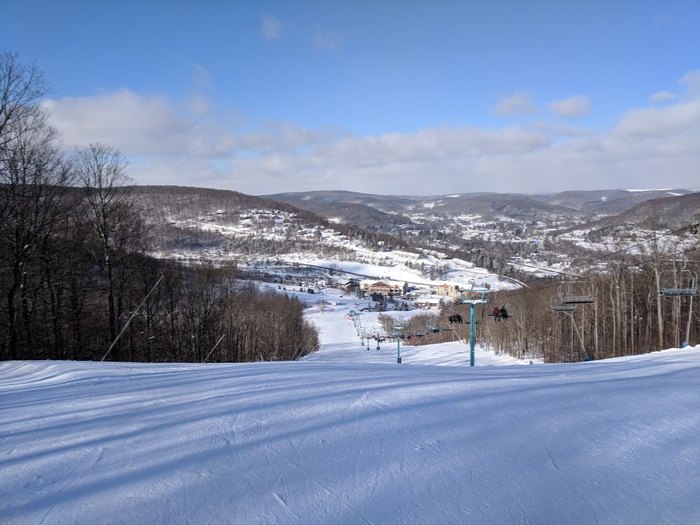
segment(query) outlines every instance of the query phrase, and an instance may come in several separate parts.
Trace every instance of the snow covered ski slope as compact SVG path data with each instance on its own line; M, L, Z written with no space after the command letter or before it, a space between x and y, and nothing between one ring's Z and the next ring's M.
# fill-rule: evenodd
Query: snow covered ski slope
M700 523L700 347L615 360L565 365L493 366L470 367L445 361L450 349L432 351L444 366L434 366L416 349L407 349L405 364L396 365L393 348L365 351L346 326L333 320L334 312L317 313L325 347L302 362L213 365L161 365L71 362L2 362L0 366L0 523L190 523L282 524L491 523Z

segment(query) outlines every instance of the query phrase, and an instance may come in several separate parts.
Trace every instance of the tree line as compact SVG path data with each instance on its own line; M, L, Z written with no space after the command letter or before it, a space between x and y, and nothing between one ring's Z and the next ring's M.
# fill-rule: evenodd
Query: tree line
M491 349L523 359L537 357L549 362L571 362L633 355L699 343L700 329L700 313L697 302L697 276L700 271L700 262L697 258L697 223L672 234L661 234L652 228L648 239L635 245L633 250L621 248L612 256L593 261L578 260L579 266L597 266L596 272L530 280L527 288L490 293L489 304L476 306L476 339ZM411 346L469 339L469 305L447 303L439 312L416 315L404 324L404 334ZM509 315L508 320L496 320L491 313L496 308L505 307ZM386 333L393 334L393 318L379 316ZM694 287L695 295L661 294L663 289L691 291Z
M126 160L118 150L104 144L89 144L66 156L60 151L57 132L48 123L48 116L39 103L48 88L40 71L34 66L22 64L15 53L0 53L0 294L0 359L103 359L138 361L247 361L293 359L317 349L319 340L315 329L303 320L303 305L297 300L237 283L235 267L187 266L147 256L148 231L131 192Z
M549 362L578 361L632 355L697 343L700 330L697 296L669 296L658 293L664 288L681 289L690 287L692 277L697 275L700 265L691 255L697 252L697 241L691 241L696 247L687 250L688 230L663 242L653 236L650 242L637 247L637 253L621 251L614 257L608 258L599 272L577 277L566 277L531 283L529 289L496 293L493 304L505 305L512 316L507 322L484 322L480 328L480 337L494 348L519 357L538 356ZM557 308L562 306L561 295L568 293L590 296L591 301L572 305L573 309Z

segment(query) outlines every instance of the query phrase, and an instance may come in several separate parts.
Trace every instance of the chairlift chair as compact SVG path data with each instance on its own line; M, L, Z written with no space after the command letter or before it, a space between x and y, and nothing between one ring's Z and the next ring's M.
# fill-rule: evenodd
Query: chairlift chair
M460 302L470 304L486 304L488 301L488 293L491 291L487 288L474 288L467 290L462 290L460 293Z
M575 311L576 310L576 306L571 304L562 304L558 305L553 305L550 307L551 311L561 313L571 313Z
M558 293L558 294L552 297L550 308L551 311L557 313L573 313L576 309L576 303L564 303L562 299L562 295Z
M560 297L563 304L589 304L594 302L593 296L589 295L564 295Z
M594 302L594 298L587 286L584 283L568 282L564 285L560 285L559 290L559 297L562 305L590 304Z
M694 272L685 268L675 271L666 271L662 272L659 281L660 283L658 293L660 296L671 297L688 297L697 295L698 291L697 282L697 274Z

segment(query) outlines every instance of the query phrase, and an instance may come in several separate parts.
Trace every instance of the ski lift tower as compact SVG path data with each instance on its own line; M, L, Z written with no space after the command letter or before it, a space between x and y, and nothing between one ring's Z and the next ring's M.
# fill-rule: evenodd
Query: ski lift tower
M488 298L489 288L472 288L472 289L460 291L460 301L461 303L470 305L470 366L475 366L475 353L476 331L476 304L488 304Z
M402 363L402 359L400 353L400 341L402 333L404 328L402 325L398 324L394 325L394 329L396 337L397 343L397 364L401 364Z

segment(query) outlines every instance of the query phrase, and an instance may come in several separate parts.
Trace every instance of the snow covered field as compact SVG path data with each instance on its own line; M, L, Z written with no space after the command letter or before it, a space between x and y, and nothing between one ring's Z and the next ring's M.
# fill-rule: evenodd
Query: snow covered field
M402 349L403 365L396 364L396 347L388 342L379 350L362 348L342 305L309 313L321 330L322 350L300 362L213 365L159 365L74 362L0 362L0 523L190 523L282 524L489 523L700 523L700 347L622 359L577 364L510 366L499 356L479 350L476 367L469 368L466 347L458 343Z

